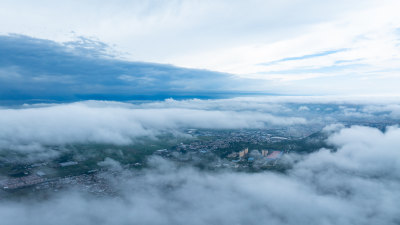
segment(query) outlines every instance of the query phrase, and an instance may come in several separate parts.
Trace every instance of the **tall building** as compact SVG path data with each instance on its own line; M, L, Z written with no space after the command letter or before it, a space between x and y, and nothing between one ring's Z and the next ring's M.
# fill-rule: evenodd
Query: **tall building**
M263 157L266 157L268 154L268 150L262 150L261 154L262 154Z
M248 153L248 148L245 148L245 149L239 152L239 157L243 157L247 155Z

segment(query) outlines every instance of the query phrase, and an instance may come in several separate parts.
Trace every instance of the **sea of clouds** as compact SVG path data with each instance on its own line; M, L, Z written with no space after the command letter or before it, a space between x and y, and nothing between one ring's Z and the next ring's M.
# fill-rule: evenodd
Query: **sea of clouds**
M168 99L164 101L140 102L85 101L80 102L57 104L35 104L0 108L0 151L14 152L20 154L30 155L30 157L39 159L56 156L57 152L47 146L61 146L69 144L81 144L92 143L122 145L128 145L133 143L139 138L156 138L161 134L186 135L182 131L188 128L211 129L251 129L302 126L323 126L343 121L392 122L400 121L400 100L395 98L349 98L309 97L274 97L255 97L209 100L192 99L188 100L180 100Z
M167 101L164 106L154 107L153 103L141 105L113 102L88 101L66 104L44 105L36 105L15 109L0 109L0 148L23 151L32 151L39 149L44 145L61 145L73 143L98 143L122 145L131 144L137 137L153 137L164 132L179 133L180 129L189 128L222 129L263 128L267 126L282 125L288 126L296 124L306 124L306 119L299 117L283 117L266 112L259 112L252 109L241 108L241 110L223 109L207 109L188 107L170 107Z
M400 129L396 126L389 127L383 132L375 128L359 126L345 127L339 124L327 127L324 131L329 135L327 141L336 147L336 151L324 149L306 156L286 155L285 161L292 164L292 169L285 173L264 172L256 173L243 173L227 171L213 172L202 171L191 167L179 167L173 163L160 158L150 158L150 168L138 172L124 171L111 159L105 160L104 164L113 164L120 172L120 177L104 175L120 194L116 197L96 197L72 190L57 193L44 200L4 201L0 202L0 217L3 223L11 225L30 224L34 225L59 224L159 224L291 224L295 225L304 224L377 224L395 225L400 223Z

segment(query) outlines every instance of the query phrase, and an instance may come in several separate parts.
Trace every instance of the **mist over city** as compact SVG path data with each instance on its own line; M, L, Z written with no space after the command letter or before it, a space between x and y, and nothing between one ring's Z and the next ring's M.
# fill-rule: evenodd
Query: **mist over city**
M0 222L5 225L95 224L116 225L122 224L187 225L224 224L319 225L400 224L400 65L400 3L396 1L337 1L333 2L309 0L291 1L204 1L186 0L178 1L136 0L120 1L6 1L0 1Z

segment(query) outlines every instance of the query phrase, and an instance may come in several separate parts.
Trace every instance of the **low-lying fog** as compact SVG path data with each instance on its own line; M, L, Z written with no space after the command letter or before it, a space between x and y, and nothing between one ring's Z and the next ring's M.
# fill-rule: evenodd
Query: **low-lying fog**
M38 225L55 224L247 224L400 224L400 129L396 126L389 126L383 130L365 126L345 126L337 122L337 117L361 121L364 117L371 121L398 121L400 112L398 103L391 103L385 106L378 103L318 102L307 103L300 100L289 102L277 102L253 99L235 99L231 100L207 100L168 101L138 104L93 101L56 105L30 105L12 109L4 108L0 110L0 148L4 151L17 151L23 154L39 154L46 158L46 151L44 146L91 142L123 145L133 143L138 136L154 136L159 132L169 131L179 136L179 129L185 128L232 129L317 124L325 126L324 131L328 136L326 141L338 150L323 149L308 155L286 154L282 160L293 167L285 173L267 172L252 173L236 172L226 170L217 172L204 171L188 166L178 166L170 161L155 157L149 158L149 167L139 171L122 169L116 160L110 159L102 163L118 172L102 174L118 192L118 196L96 197L73 188L57 192L44 199L31 198L0 201L0 223L9 225L26 224Z

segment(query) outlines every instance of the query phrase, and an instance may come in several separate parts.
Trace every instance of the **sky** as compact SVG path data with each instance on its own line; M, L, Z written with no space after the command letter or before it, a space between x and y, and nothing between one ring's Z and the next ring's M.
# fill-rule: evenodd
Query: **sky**
M128 62L145 62L170 65L186 68L212 71L247 80L240 90L292 95L399 95L400 91L397 87L400 82L399 66L400 50L400 18L398 11L400 5L398 1L327 1L307 0L285 1L223 1L152 1L66 1L62 2L46 1L11 1L5 0L0 2L0 34L4 37L14 34L53 42L64 46L84 40L93 40L103 44L104 50L116 60L124 60ZM131 79L121 74L119 79ZM249 79L255 81L258 85L250 84ZM211 81L214 85L219 82Z

